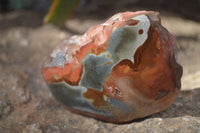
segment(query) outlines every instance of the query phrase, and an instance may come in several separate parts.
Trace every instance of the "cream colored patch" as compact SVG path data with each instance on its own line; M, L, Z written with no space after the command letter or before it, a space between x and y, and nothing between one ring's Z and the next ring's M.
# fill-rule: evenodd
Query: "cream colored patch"
M113 28L113 33L112 33L110 38L108 51L110 52L115 59L117 63L124 59L128 59L132 61L134 64L134 55L138 47L139 47L147 40L148 36L148 31L150 27L150 22L147 16L145 15L140 15L131 19L135 20L139 20L139 22L137 25L129 26L127 25L122 28L117 28L119 29ZM139 34L139 30L143 30L143 34Z

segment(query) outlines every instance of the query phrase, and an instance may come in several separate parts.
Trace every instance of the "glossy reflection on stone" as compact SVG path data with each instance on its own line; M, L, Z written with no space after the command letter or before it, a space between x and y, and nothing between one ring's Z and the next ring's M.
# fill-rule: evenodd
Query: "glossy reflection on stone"
M44 64L42 71L43 76L53 94L59 101L65 105L68 110L93 117L103 120L117 123L126 122L137 118L141 118L163 110L169 107L174 101L179 92L181 85L180 80L182 73L182 68L177 62L177 50L176 43L173 36L162 26L157 12L149 11L140 11L136 12L130 12L118 13L102 24L94 26L87 31L83 36L73 36L63 42L54 49Z

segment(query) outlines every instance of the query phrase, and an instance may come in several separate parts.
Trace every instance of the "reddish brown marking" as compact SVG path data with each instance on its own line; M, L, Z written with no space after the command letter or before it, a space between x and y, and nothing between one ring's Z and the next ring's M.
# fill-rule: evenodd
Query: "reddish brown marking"
M76 56L73 56L78 59L79 62L83 62L82 61L87 55L89 53L93 50L91 49L95 49L93 48L94 46L95 45L91 42L88 43L80 48L80 50L76 52Z
M104 88L106 95L111 96L111 94L107 92L107 87L105 86L116 86L120 88L122 90L123 88L123 93L125 92L128 94L122 94L125 96L130 95L130 90L126 89L129 88L136 89L136 92L140 92L145 98L150 98L154 99L159 96L158 95L161 88L165 90L171 91L175 91L175 88L179 88L180 86L175 84L174 81L174 77L176 77L176 75L181 75L177 73L176 73L173 68L169 66L171 57L170 59L171 48L175 47L170 43L174 41L165 34L162 34L162 30L160 30L161 26L157 23L155 23L153 27L151 24L149 31L148 32L148 38L144 44L138 48L134 56L134 64L125 60L122 61L115 66L113 68L110 75L106 78L104 86ZM159 53L158 52L156 44L157 45L158 40L162 40L162 38L166 38L166 40L165 44L161 42L160 46L161 45ZM122 82L123 83L127 85L127 87L121 88L121 86ZM130 84L125 83L125 78L129 80ZM180 81L180 76L176 79ZM177 66L177 64L173 63L173 65ZM160 27L156 29L154 27ZM178 66L177 69L181 69ZM175 62L175 60L172 61Z
M115 21L111 24L113 25L117 22Z
M44 78L47 83L51 83L64 81L69 84L72 85L78 85L79 82L81 78L82 72L83 72L82 67L81 65L74 62L75 63L69 64L67 64L63 67L65 68L55 67L46 67L42 69L42 73Z
M104 65L107 65L112 63L114 61L109 61L111 62L104 63Z
M104 99L103 94L103 92L93 89L89 88L88 87L87 92L84 93L83 96L88 99L92 99L93 100L92 104L96 107L107 106L107 104Z
M139 22L139 20L136 20L130 19L126 21L126 24L130 26L133 26L138 24Z
M114 71L118 71L118 73L125 74L129 74L127 75L132 74L133 69L134 67L133 63L129 60L127 59L125 59L121 61L116 65L114 66L112 70Z
M104 93L105 95L111 97L109 98L113 98L121 100L122 96L122 93L117 86L113 85L109 85L111 86L103 86L104 90Z
M138 32L140 35L143 34L143 29L140 29Z
M135 80L131 77L134 76L133 65L133 64L130 60L126 59L127 60L123 60L113 67L111 74L106 79L105 84L103 86L104 90L104 94L109 97L114 98L121 100L125 97L122 96L124 96L123 92L126 91L127 88L122 88L117 85L118 83L119 85L121 81L124 80L123 82L127 82L124 84L131 84ZM131 83L129 83L130 81Z

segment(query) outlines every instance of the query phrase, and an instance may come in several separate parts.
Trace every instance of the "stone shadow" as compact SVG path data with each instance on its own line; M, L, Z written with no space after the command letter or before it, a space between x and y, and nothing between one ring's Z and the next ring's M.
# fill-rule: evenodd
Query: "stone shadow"
M171 118L185 116L200 117L200 88L196 88L196 89L189 90L185 90L181 91L176 100L172 106L166 110L158 113L151 116L149 117L152 118Z

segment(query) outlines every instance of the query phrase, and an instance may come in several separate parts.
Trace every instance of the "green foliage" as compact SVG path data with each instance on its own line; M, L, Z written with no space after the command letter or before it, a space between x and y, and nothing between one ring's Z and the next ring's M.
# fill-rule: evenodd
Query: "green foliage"
M49 12L45 18L45 23L52 23L59 26L62 26L65 22L72 14L80 1L81 0L54 0L49 11Z

